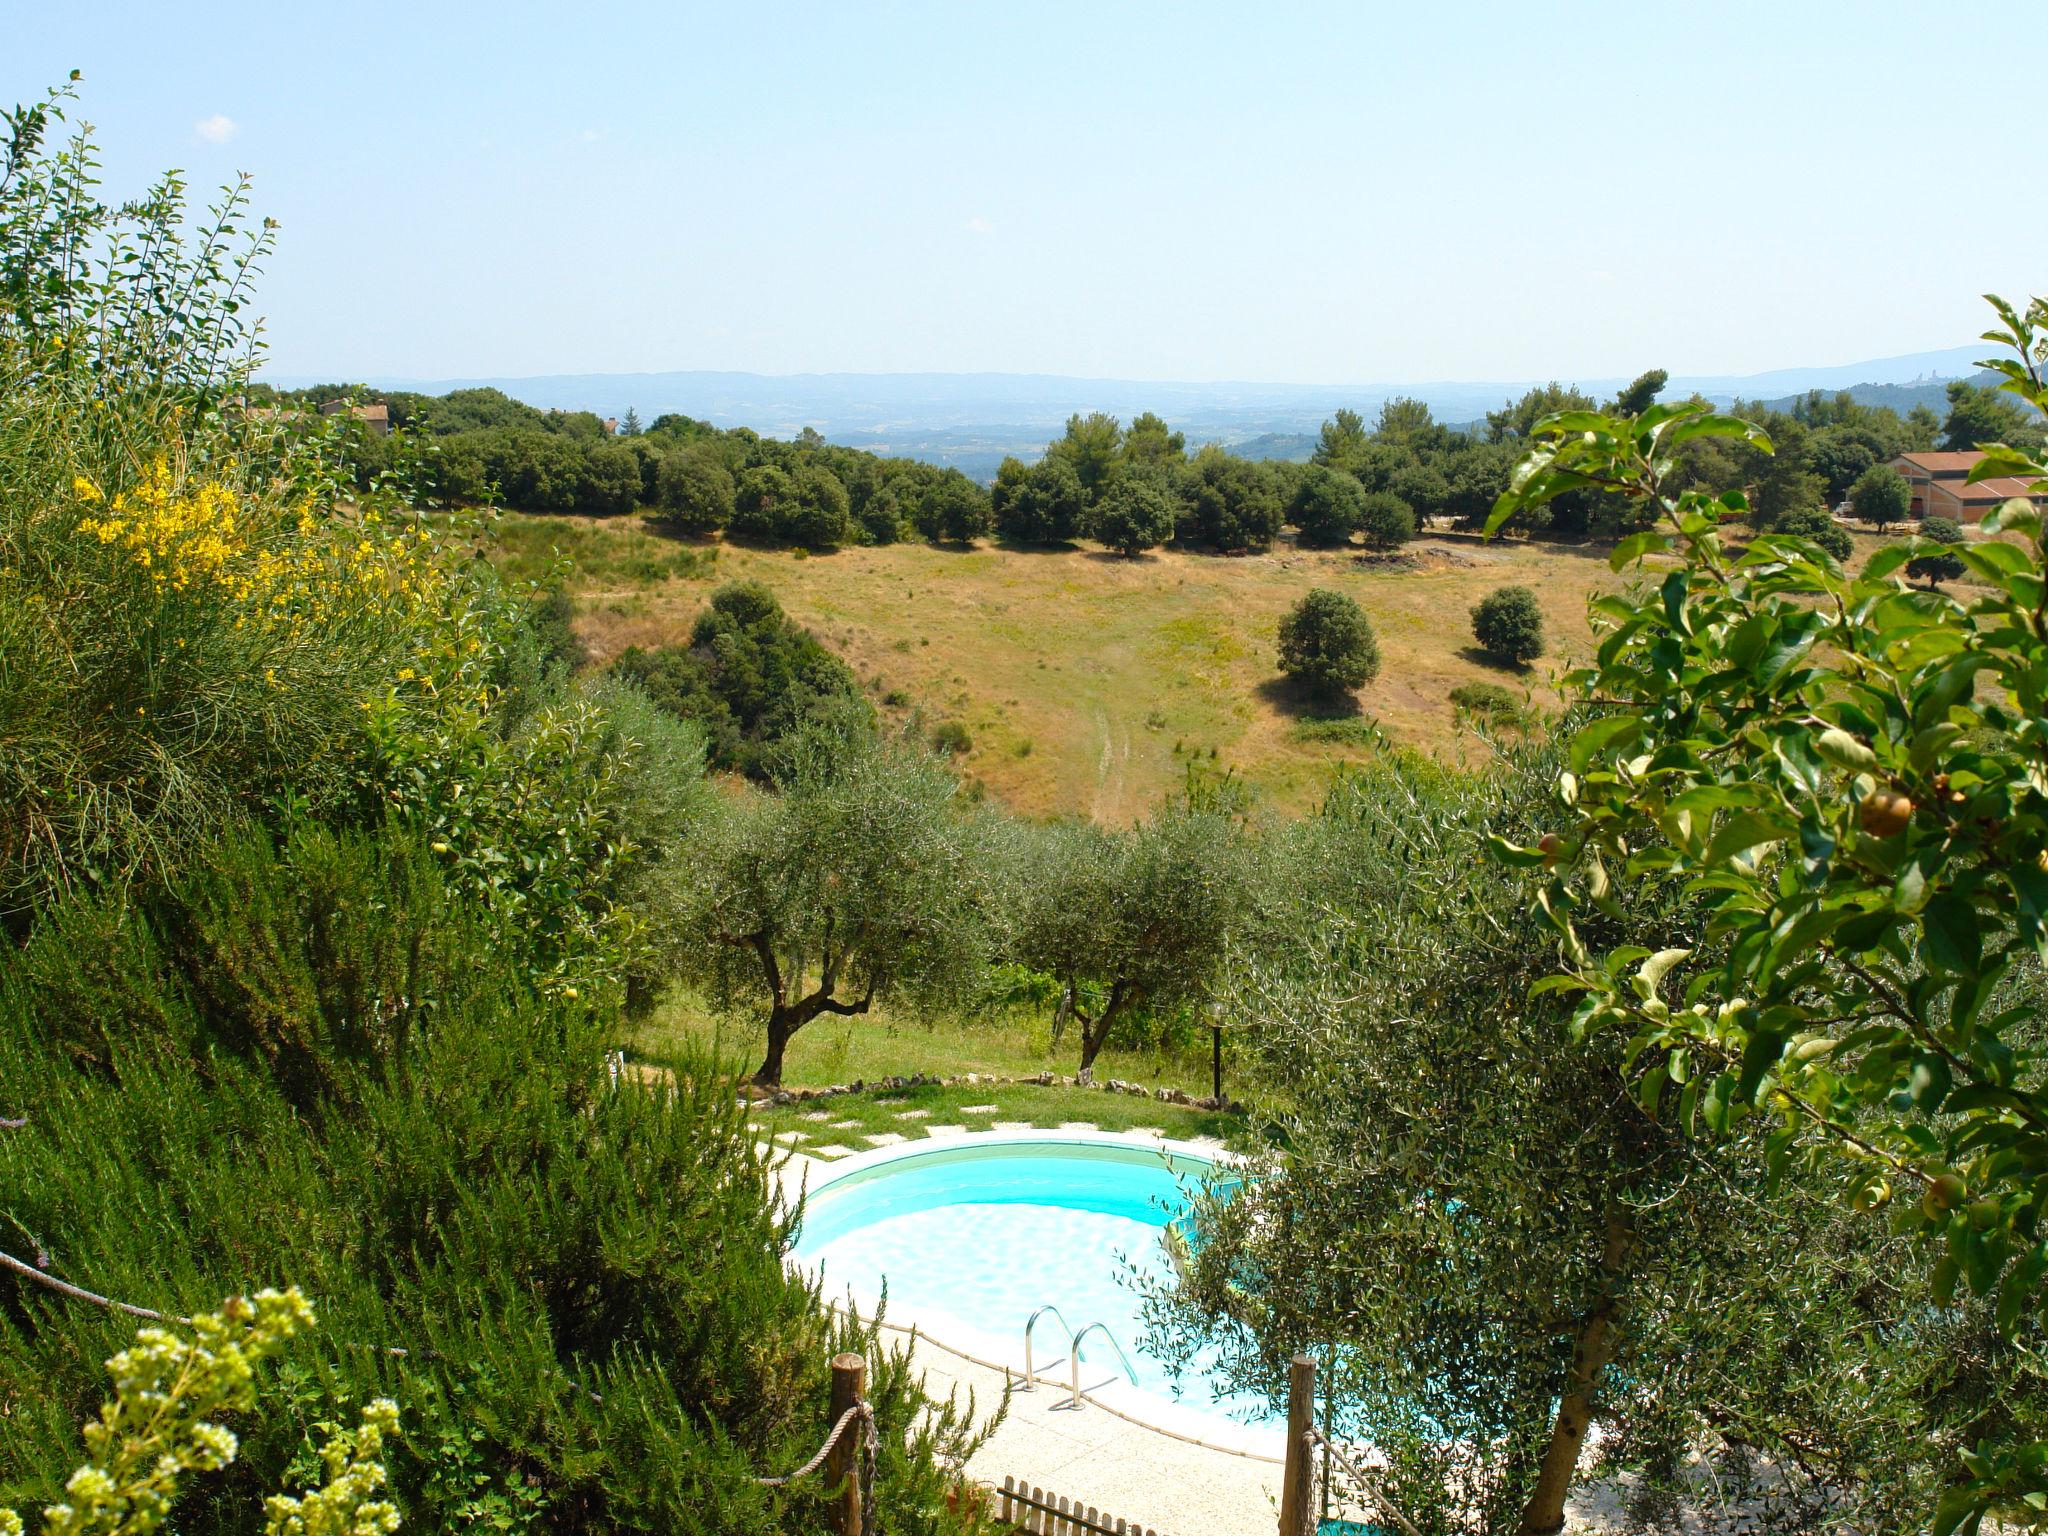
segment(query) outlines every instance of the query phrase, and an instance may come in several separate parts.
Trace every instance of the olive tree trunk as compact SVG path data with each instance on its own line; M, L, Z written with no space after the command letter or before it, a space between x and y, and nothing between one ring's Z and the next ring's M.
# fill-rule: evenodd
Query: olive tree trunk
M730 942L744 943L756 953L772 998L767 1027L767 1045L763 1063L751 1079L756 1087L772 1089L781 1087L786 1049L790 1039L805 1025L822 1013L852 1016L868 1013L874 996L875 980L871 974L865 994L857 1001L843 1001L833 996L841 969L838 956L827 959L817 988L808 994L793 999L769 938L758 934Z
M1635 1242L1634 1226L1625 1208L1612 1204L1608 1210L1596 1301L1579 1322L1569 1376L1560 1400L1535 1484L1521 1516L1517 1536L1555 1536L1563 1530L1566 1504L1589 1427L1599 1380L1613 1354L1626 1267Z

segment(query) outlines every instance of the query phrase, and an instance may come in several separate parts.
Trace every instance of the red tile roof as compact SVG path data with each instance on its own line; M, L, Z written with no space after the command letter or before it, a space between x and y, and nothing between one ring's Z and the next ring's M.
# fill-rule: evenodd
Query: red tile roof
M1940 493L1972 504L2000 502L2016 497L2034 498L2035 494L2031 489L2031 482L2015 477L1998 477L1971 484L1944 484L1938 488Z
M1972 450L1953 452L1911 452L1900 455L1899 460L1936 476L1966 473L1985 456L1980 452Z

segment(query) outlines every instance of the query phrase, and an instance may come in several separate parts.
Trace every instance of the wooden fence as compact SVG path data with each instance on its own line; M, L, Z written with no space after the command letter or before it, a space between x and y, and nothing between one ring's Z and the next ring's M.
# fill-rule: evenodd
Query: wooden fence
M1162 1536L1156 1530L1029 1486L1008 1475L995 1495L997 1518L1014 1530L1037 1536Z

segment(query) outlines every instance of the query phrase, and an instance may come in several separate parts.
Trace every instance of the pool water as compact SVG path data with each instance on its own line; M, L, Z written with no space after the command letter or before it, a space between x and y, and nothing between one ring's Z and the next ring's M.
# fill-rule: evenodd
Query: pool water
M1132 1145L1038 1140L925 1148L829 1179L810 1194L795 1257L823 1273L827 1291L872 1300L886 1289L889 1316L941 1341L960 1343L962 1337L999 1341L1006 1361L1021 1367L1023 1331L1033 1311L1052 1302L1076 1330L1102 1321L1130 1358L1131 1377L1098 1334L1083 1344L1082 1385L1127 1378L1146 1392L1251 1425L1273 1421L1264 1398L1218 1392L1198 1360L1177 1380L1144 1348L1137 1278L1168 1281L1174 1273L1161 1236L1185 1210L1187 1191L1216 1174L1202 1159ZM1033 1352L1040 1373L1065 1383L1067 1335L1049 1313L1034 1331Z

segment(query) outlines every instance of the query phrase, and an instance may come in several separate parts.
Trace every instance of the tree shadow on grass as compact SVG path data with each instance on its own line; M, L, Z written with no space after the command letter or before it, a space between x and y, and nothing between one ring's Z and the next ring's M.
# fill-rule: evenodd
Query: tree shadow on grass
M999 536L990 541L993 547L1008 552L1032 555L1051 555L1072 554L1078 552L1081 546L1070 540L1047 541L1043 542L1020 540Z
M1534 674L1533 664L1514 662L1499 656L1475 644L1461 647L1457 654L1460 658L1480 667L1521 680L1527 680Z
M1284 715L1301 722L1363 720L1364 708L1354 693L1328 694L1311 689L1294 679L1283 676L1269 679L1257 685L1255 691L1260 698Z

